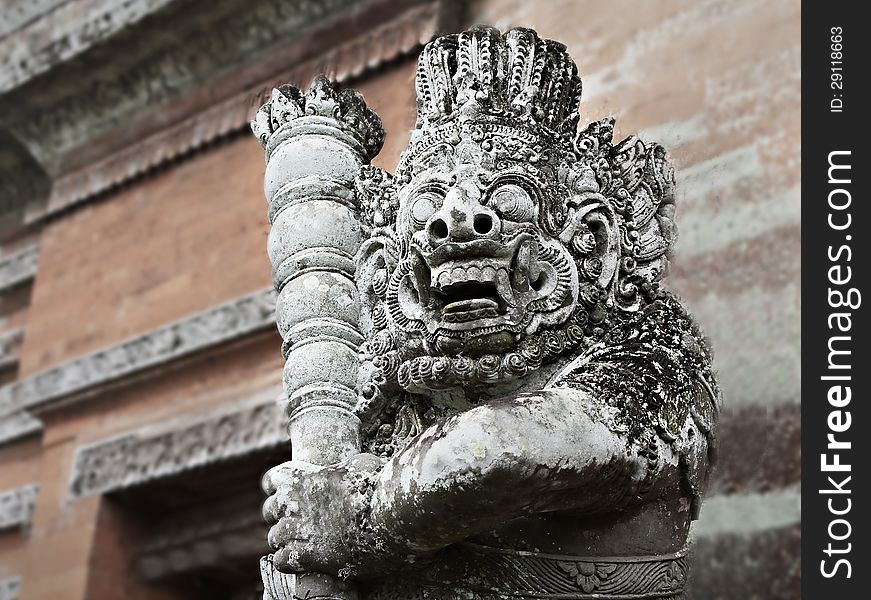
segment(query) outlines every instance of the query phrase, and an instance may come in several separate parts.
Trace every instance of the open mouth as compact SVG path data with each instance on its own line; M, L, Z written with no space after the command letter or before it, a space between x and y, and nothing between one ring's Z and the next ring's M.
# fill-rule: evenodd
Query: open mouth
M498 317L500 313L505 313L505 304L500 297L495 284L486 282L469 281L457 283L451 283L441 288L437 294L440 295L442 318L445 322L460 322L478 319Z
M530 236L519 236L506 245L479 247L468 244L435 251L427 256L416 249L412 249L412 271L410 279L415 301L439 322L450 327L465 329L497 324L512 325L530 302L549 294L555 285L555 274L550 266L538 261L538 243Z

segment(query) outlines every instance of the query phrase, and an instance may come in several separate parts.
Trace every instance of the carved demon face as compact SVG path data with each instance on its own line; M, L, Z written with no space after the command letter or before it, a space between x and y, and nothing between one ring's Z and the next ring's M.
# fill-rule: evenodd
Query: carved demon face
M394 275L395 306L423 334L431 354L479 356L484 353L504 353L544 325L552 325L565 321L577 305L578 277L576 263L564 245L546 231L555 218L553 206L564 206L565 198L556 198L561 188L542 170L525 160L507 159L493 161L491 155L469 140L454 147L452 152L434 153L428 166L420 170L400 190L396 229L404 247L404 257Z

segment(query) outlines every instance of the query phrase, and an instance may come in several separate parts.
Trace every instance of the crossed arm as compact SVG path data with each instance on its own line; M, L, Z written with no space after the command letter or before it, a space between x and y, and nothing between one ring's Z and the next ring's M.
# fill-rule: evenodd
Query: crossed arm
M286 572L313 571L365 575L434 551L522 515L558 510L599 511L631 503L650 476L648 462L638 455L634 446L604 426L588 393L579 390L553 389L481 405L432 426L386 463L372 455L363 454L326 468L291 461L274 468L264 477L264 488L270 496L264 505L264 516L272 526L268 540L276 551L275 564Z

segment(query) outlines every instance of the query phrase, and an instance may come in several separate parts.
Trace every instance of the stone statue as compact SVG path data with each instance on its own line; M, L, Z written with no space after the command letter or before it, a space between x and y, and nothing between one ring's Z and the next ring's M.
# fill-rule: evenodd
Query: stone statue
M675 239L673 171L662 147L632 137L614 144L612 118L578 128L581 79L564 46L526 29L475 28L429 42L420 56L416 79L418 121L394 175L369 164L384 141L380 121L357 93L318 78L306 95L289 85L278 88L251 124L267 152L265 187L272 227L268 245L278 292L277 323L282 333L293 461L272 468L263 479L273 555L264 561L267 596L382 599L609 598L681 598L687 576L686 541L714 460L719 396L707 343L679 301L660 286Z

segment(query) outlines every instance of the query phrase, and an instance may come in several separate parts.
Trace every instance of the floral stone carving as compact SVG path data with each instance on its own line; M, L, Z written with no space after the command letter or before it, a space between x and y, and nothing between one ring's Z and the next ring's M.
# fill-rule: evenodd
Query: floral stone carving
M478 28L433 40L421 53L416 80L419 119L394 175L369 164L384 139L379 120L358 94L318 78L307 94L289 86L279 87L251 124L267 153L265 187L272 227L268 246L278 292L277 323L284 340L286 390L294 461L275 467L263 478L273 554L263 562L267 595L342 598L681 598L686 578L685 547L689 523L696 516L716 450L715 429L720 400L707 343L677 298L660 286L675 239L673 172L662 147L633 137L614 143L612 118L577 127L582 83L564 46L525 29Z

